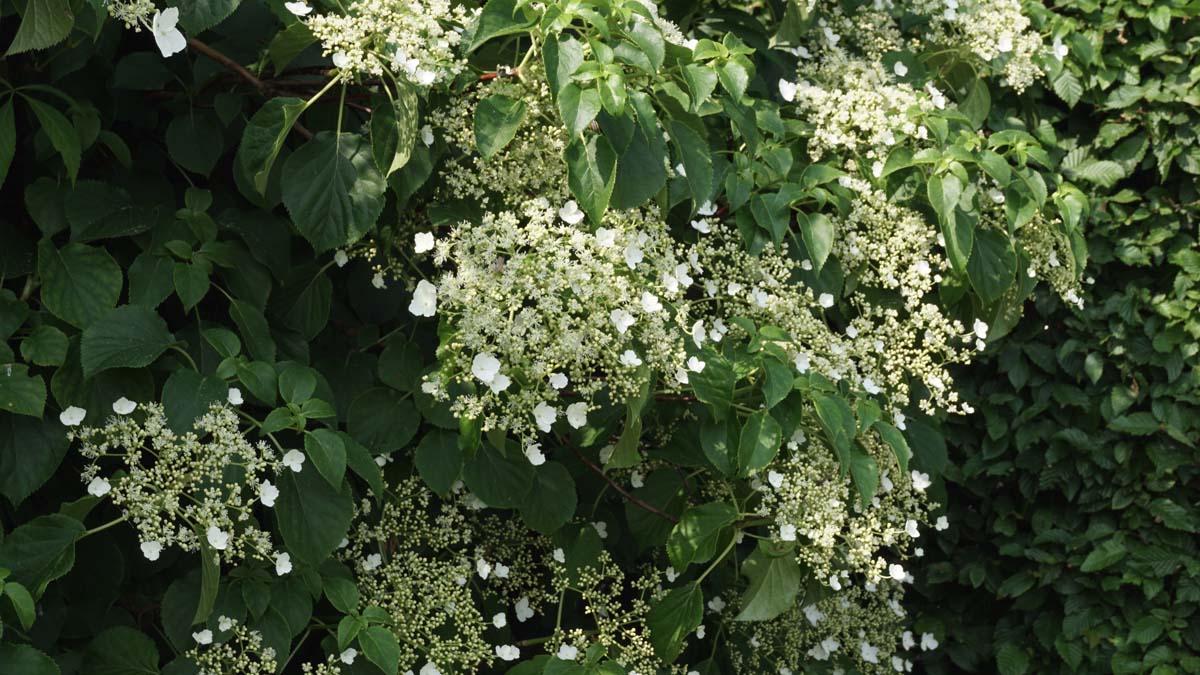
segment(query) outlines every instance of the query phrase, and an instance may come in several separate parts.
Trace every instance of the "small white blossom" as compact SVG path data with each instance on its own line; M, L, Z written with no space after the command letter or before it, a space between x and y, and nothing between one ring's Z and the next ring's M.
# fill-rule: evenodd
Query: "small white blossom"
M378 553L370 553L362 563L362 568L366 571L372 571L378 568L382 565L382 556Z
M299 16L305 16L312 12L312 7L305 2L301 1L295 2L285 2L284 5L287 10L294 15Z
M88 494L97 497L102 497L109 493L111 489L111 484L107 479L97 476L90 481L87 487Z
M419 254L431 250L435 247L436 241L432 232L417 232L414 236L414 251Z
M343 664L352 665L357 657L357 650L354 648L347 648L339 654L339 659Z
M340 249L335 252L334 257L334 261L337 267L341 268L348 264L349 260L348 255L345 250Z
M60 413L59 420L62 425L67 426L77 426L82 422L86 415L86 410L80 407L74 406L69 406Z
M785 524L780 526L779 535L780 540L785 541L796 541L796 527L792 524Z
M192 633L192 636L195 642L200 645L208 645L212 643L213 637L212 631L208 629L204 629L200 631Z
M907 75L908 71L908 67L901 61L896 61L893 65L893 71L897 77L903 77Z
M282 464L294 472L300 472L306 459L304 453L296 449L293 449L286 452L282 459Z
M934 635L930 633L923 633L920 642L920 648L924 651L928 651L936 649L940 644Z
M607 523L604 521L596 521L591 524L601 539L606 539L608 535L607 527Z
M657 296L649 292L643 292L641 298L641 306L644 312L651 313L655 313L662 310L663 306Z
M566 661L575 661L578 657L578 650L575 646L567 644L562 644L557 651L556 656L558 659Z
M143 555L148 561L157 561L160 557L163 547L161 543L156 541L150 541L140 543L140 548Z
M262 504L267 507L273 507L280 493L277 487L273 485L270 481L264 479L259 486L259 499Z
M915 520L911 519L905 521L905 531L911 538L918 538L920 535L918 524Z
M124 397L121 397L112 404L112 408L115 413L122 415L127 415L133 412L137 407L137 403L130 400Z
M567 376L562 373L555 372L550 374L548 378L548 382L554 389L559 390L563 389L568 386L569 382Z
M275 565L275 569L277 576L283 576L291 572L293 568L289 553L284 552L277 555L274 561Z
M628 330L635 322L635 318L629 311L622 309L613 309L610 313L610 321L614 324L619 334L625 334Z
M825 308L829 308L833 306L835 301L834 296L829 293L823 293L819 295L818 301L821 307Z
M695 356L693 356L688 358L687 365L689 370L698 373L702 372L706 366L706 363Z
M438 289L435 285L423 279L418 282L408 309L413 316L431 317L436 314Z
M523 623L535 615L534 611L530 607L529 597L521 597L516 603L514 607L514 611L518 621Z
M493 615L492 621L493 625L497 628L504 628L507 624L507 617L504 612L500 612Z
M778 86L780 95L786 102L794 102L798 86L796 83L789 82L783 79L779 79Z
M546 462L546 458L542 451L539 443L530 443L525 449L524 454L528 461L535 466L540 466Z
M217 550L224 550L227 548L230 534L213 525L208 528L206 532L206 539L210 546Z
M167 58L183 50L186 46L186 39L176 27L178 22L179 11L174 6L160 12L156 12L152 19L151 31L155 41L163 57Z
M726 605L725 601L720 596L716 596L708 601L707 605L710 610L718 613L725 609Z
M500 361L496 357L489 353L484 352L476 355L473 360L471 370L473 375L481 381L485 383L491 383L498 373L501 365Z
M566 413L567 420L571 427L577 429L581 428L587 424L588 403L580 401L567 406Z
M541 401L532 411L536 423L539 429L544 432L549 432L558 415L558 410Z
M579 208L576 200L568 200L565 204L558 212L559 217L565 222L571 225L575 225L582 221L586 214Z
M230 405L239 406L244 403L243 395L240 389L235 387L233 387L228 389L227 394L227 400Z
M943 531L949 528L949 523L948 518L944 515L939 516L935 523L935 530L939 531Z
M630 367L636 367L642 365L643 361L633 350L625 350L619 359L621 364Z
M494 647L496 655L501 659L505 661L513 661L520 658L520 651L518 647L513 645L498 645Z
M431 125L427 124L421 128L421 140L427 147L432 146L435 140Z

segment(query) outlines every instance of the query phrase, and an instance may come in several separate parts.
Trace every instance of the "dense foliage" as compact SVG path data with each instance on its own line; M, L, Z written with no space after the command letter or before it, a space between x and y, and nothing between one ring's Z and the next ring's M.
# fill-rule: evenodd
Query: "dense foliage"
M1062 2L1039 20L1069 28L1071 51L1060 78L1047 78L1067 105L1055 127L1059 142L1070 151L1062 160L1064 176L1104 161L1105 178L1088 189L1092 205L1087 232L1090 256L1082 310L1065 307L1050 296L1038 299L1019 329L972 368L979 420L949 428L955 487L949 498L953 527L939 542L947 556L929 568L926 612L950 633L936 673L997 668L1002 673L1063 671L1097 673L1200 673L1200 562L1197 553L1200 385L1200 249L1197 240L1200 105L1200 25L1197 4Z
M24 675L169 673L740 675L969 669L1197 672L1195 516L1197 335L1196 142L1196 3L1023 3L1016 0L669 2L638 0L355 0L351 2L3 0L0 33L0 185L0 231L0 671Z

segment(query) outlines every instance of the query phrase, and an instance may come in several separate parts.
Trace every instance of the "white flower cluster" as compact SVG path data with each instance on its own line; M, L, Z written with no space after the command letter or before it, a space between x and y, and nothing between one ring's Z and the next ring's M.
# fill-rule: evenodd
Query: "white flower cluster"
M278 671L275 648L263 645L263 636L259 631L250 629L230 617L220 616L217 621L217 631L206 628L192 634L195 645L185 653L195 664L198 669L198 675L227 675L234 672L240 675L272 675Z
M344 14L315 15L303 20L321 43L325 54L332 56L335 66L357 78L391 76L424 87L450 80L464 68L464 63L457 53L463 30L471 18L470 12L461 5L444 0L355 0L346 6ZM291 12L303 17L311 11L305 3L289 3Z
M926 5L931 18L930 28L925 40L935 43L963 45L981 59L1002 70L1006 84L1019 92L1023 90L1043 74L1035 60L1043 50L1043 39L1038 32L1029 29L1032 21L1024 14L1020 0L918 0L917 5Z
M269 534L258 527L252 513L255 503L271 508L280 492L270 480L285 466L298 471L304 455L295 450L282 458L265 443L250 444L240 431L237 414L229 407L216 403L195 422L194 430L181 435L171 430L160 403L136 404L123 398L112 406L117 414L99 428L84 427L69 432L69 438L81 441L80 452L89 462L81 474L90 495L109 498L138 530L143 556L156 561L164 549L175 545L186 551L197 551L203 540L227 562L252 557L271 562L281 576L292 569L289 554L275 551ZM115 462L124 470L102 473L101 463ZM62 415L72 421L83 414L80 409L69 409ZM145 413L142 422L133 413L139 407Z
M461 416L482 417L484 428L503 428L527 437L550 431L560 418L574 429L586 425L586 414L601 391L619 403L637 392L642 383L641 365L658 372L671 372L686 360L682 332L674 323L670 304L679 301L691 282L692 265L679 257L663 222L651 211L609 212L604 225L591 234L578 226L583 216L573 201L561 206L540 198L526 201L517 212L486 213L479 223L463 223L436 245L435 261L445 272L436 282L437 311L455 328L438 350L442 368L426 382L426 391L445 398L452 383L473 385L475 392L456 397L453 410Z

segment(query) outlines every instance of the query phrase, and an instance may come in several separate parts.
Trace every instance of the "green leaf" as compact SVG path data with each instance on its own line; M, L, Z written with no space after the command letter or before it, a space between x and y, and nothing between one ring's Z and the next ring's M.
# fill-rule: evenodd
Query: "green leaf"
M276 345L271 335L268 323L261 310L249 303L239 300L232 300L229 309L230 316L238 327L238 332L245 343L248 351L255 359L272 363L276 360Z
M517 11L518 0L488 0L480 14L468 53L474 51L485 42L494 38L524 32L536 23L536 16L530 16L523 10Z
M59 251L48 239L43 239L38 245L38 273L42 282L41 298L44 306L54 315L74 326L84 328L115 307L122 289L122 272L114 260L102 249L76 243L69 244Z
M184 307L185 311L189 311L206 296L210 287L210 280L207 271L198 264L178 262L173 265L172 275L176 293Z
M391 452L404 446L414 437L420 422L420 415L410 402L394 390L382 387L375 387L358 396L351 404L347 416L347 427L350 434L359 442L377 452Z
M959 105L959 109L970 121L973 127L977 129L981 127L987 119L991 104L991 96L984 78L976 78L972 83L966 97Z
M577 501L575 481L568 470L561 463L550 461L536 468L532 487L519 506L521 517L530 528L545 535L550 535L557 531L575 516Z
M73 568L75 557L75 543L84 531L84 526L76 519L64 515L54 514L37 517L18 527L7 535L0 547L0 566L11 570L11 580L21 583L37 597L41 596L50 582L63 576Z
M85 378L90 378L98 373L111 368L140 368L152 364L175 340L161 317L152 310L140 305L126 305L110 311L83 331L81 343L81 362Z
M216 115L208 111L192 110L173 118L168 126L166 134L166 142L169 155L175 163L187 170L207 177L219 161L224 151L224 131Z
M422 478L433 491L439 494L448 494L453 484L461 474L464 459L456 435L442 430L433 430L426 434L416 449L415 463Z
M96 635L88 646L81 671L93 675L158 675L160 655L153 640L140 631L125 626L116 626L103 631Z
M727 502L713 502L688 508L674 527L667 541L667 551L672 564L677 570L682 571L691 563L702 563L711 559L716 553L717 541L723 529L736 521L738 514L736 507Z
M853 412L847 403L839 397L820 393L813 395L813 400L819 420L826 435L835 450L844 471L849 467L851 456L851 448L857 429Z
M211 614L217 598L220 586L220 565L217 551L209 545L203 533L197 532L197 537L200 542L201 582L199 601L191 622L193 625L205 622Z
M696 630L703 618L703 593L697 582L692 582L684 586L674 588L661 600L651 608L645 619L650 632L650 641L656 655L668 663L673 662L682 651L684 641L689 634Z
M1127 552L1123 540L1118 536L1105 541L1095 548L1085 559L1079 568L1081 572L1089 573L1099 571L1115 564L1124 558Z
M883 441L892 449L902 473L906 475L909 473L908 464L912 454L907 442L902 433L894 426L882 421L877 421L873 425Z
M485 160L489 160L502 150L512 141L524 120L528 108L524 101L497 94L488 97L479 102L474 118L474 131L476 148Z
M62 158L70 180L74 183L80 166L82 149L79 136L73 124L61 113L53 107L27 95L24 99L36 116L41 127L49 139L52 145ZM44 0L30 0L31 5L40 3Z
M703 402L709 404L717 414L723 416L725 412L732 404L734 388L738 379L729 361L718 354L706 354L703 358L706 365L703 371L689 374L689 382L698 399Z
M956 211L962 189L961 181L953 174L930 176L927 187L928 198L938 217L946 244L947 253L952 266L960 272L965 271L972 247L974 230L973 224L956 216Z
M1164 621L1156 616L1150 615L1140 617L1132 626L1129 635L1129 641L1147 645L1152 643L1162 635L1165 629Z
M53 419L42 420L36 417L0 415L0 493L9 499L14 505L18 505L51 477L66 454L69 446L65 434L65 429Z
M713 183L713 172L712 159L707 141L689 126L673 119L670 123L670 136L677 149L686 174L686 179L694 205L698 206L709 199Z
M417 93L412 86L401 83L394 98L378 97L370 121L372 155L376 166L385 178L405 166L410 158L417 137L419 117Z
M10 56L32 50L45 49L62 41L68 36L76 20L67 0L28 0L20 24L6 55Z
M369 145L358 134L321 132L290 156L284 163L281 179L283 201L297 228L318 252L348 245L357 241L373 227L383 208L386 181L375 168Z
M665 44L662 34L654 25L647 21L634 21L628 31L628 36L632 42L636 44L641 51L649 60L652 70L656 71L662 67L665 55Z
M23 629L27 631L31 628L36 619L36 609L34 600L28 590L22 584L15 582L3 583L3 595L7 596Z
M203 376L191 369L183 368L171 373L163 387L161 399L167 416L170 428L177 433L181 434L192 430L195 420L206 413L212 403L225 402L229 389L221 379L213 376Z
M1058 96L1072 108L1077 104L1083 93L1084 89L1077 76L1069 69L1064 67L1061 71L1052 81L1052 88Z
M717 470L724 475L730 476L734 474L737 460L735 453L734 445L730 440L728 425L730 424L730 420L713 421L708 419L701 419L699 431L701 447L705 455Z
M323 590L325 595L336 609L346 614L350 614L357 611L360 595L357 585L350 579L335 577L325 577L323 584Z
M774 458L782 441L782 427L767 411L758 411L748 417L741 431L738 452L739 475L747 476L767 466Z
M0 364L0 411L37 418L41 418L46 398L46 387L42 375L30 375L28 366L21 364Z
M401 654L398 642L394 634L382 626L369 626L358 634L359 643L362 647L364 656L371 662L377 666L387 675L396 675Z
M334 430L321 428L305 434L304 444L306 454L320 474L325 478L334 489L340 488L345 472L347 459L345 445L339 435Z
M0 186L3 186L16 151L16 138L14 106L12 98L0 108Z
M568 170L568 182L571 193L593 223L600 224L610 201L616 178L617 160L616 155L608 139L603 136L594 136L585 141L575 138L566 149L564 155Z
M990 304L1000 298L1014 282L1017 266L1017 258L1010 237L1005 233L990 229L981 229L975 232L974 243L967 264L967 273L971 285L986 304Z
M288 65L308 47L316 42L316 38L305 22L295 21L282 30L275 34L267 48L267 53L276 74L282 74Z
M717 72L710 66L706 64L688 64L683 71L685 81L692 98L690 112L695 113L704 102L708 101L716 87L718 80Z
M751 581L742 597L742 609L735 619L739 621L767 621L775 618L793 607L801 587L802 575L795 556L789 547L780 556L769 551L770 543L761 540L759 546L742 564L740 573Z
M473 458L467 461L463 469L463 479L468 488L486 504L494 508L510 508L518 506L526 498L534 483L534 467L522 456L510 457L503 455L485 442L476 452Z
M335 549L348 530L354 511L353 499L348 490L335 489L315 471L305 466L301 472L285 470L279 475L280 496L274 509L286 550L299 560L315 566L325 561Z
M874 458L859 448L854 448L851 455L850 466L850 472L854 483L859 493L862 505L865 509L878 490L880 479L880 473L878 465Z
M66 359L69 343L67 336L59 329L49 325L43 324L34 329L21 343L20 350L22 356L30 363L43 366L61 366Z
M801 230L802 238L811 258L815 273L819 274L828 258L832 250L835 233L832 221L822 213L803 214L798 212L798 220Z
M545 65L547 81L550 85L551 91L556 98L561 95L563 89L570 81L571 76L584 61L583 47L581 43L568 33L559 33L555 38L547 41L542 50L542 54Z
M179 22L187 34L197 34L215 26L231 15L238 6L241 0L170 0L169 5L178 7L180 11Z
M1157 433L1161 427L1160 423L1150 412L1137 412L1120 416L1112 420L1108 426L1116 431L1137 436L1146 436Z
M42 652L29 645L12 643L0 643L0 663L5 664L6 672L12 675L62 675L58 665L49 657Z
M305 102L297 98L277 98L269 100L256 112L247 123L235 158L245 171L246 175L252 178L255 189L261 194L266 193L271 170L287 136L305 109Z
M599 91L593 88L584 89L573 83L567 83L559 93L557 101L558 109L569 134L573 138L579 136L595 119L602 108Z
M1002 675L1022 675L1027 672L1030 664L1030 657L1024 649L1012 643L1006 643L996 652L996 661L998 672Z

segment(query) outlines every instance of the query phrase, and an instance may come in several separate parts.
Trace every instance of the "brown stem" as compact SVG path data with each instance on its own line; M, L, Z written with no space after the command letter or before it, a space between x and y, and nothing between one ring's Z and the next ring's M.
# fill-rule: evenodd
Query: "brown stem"
M270 87L260 79L240 64L192 36L186 39L189 46L232 71L251 84L261 93L265 95L270 94ZM313 134L297 121L293 126L296 132L306 139L313 139Z
M577 448L572 447L574 452L585 465L602 478L616 491L631 502L636 505L673 523L678 523L678 518L668 513L662 511L650 504L633 495L623 488L604 472L605 471L589 459Z

